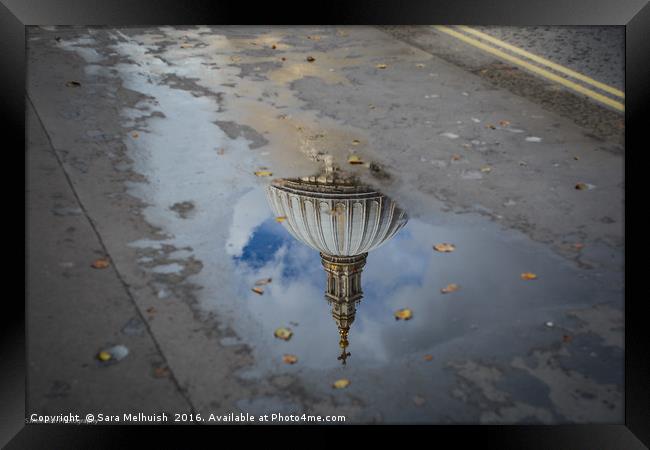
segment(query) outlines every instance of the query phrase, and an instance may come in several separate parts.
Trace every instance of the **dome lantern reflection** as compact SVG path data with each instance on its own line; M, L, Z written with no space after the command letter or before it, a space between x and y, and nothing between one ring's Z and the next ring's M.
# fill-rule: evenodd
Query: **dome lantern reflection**
M366 263L368 252L379 247L397 233L407 222L407 215L394 201L372 188L362 184L354 177L345 175L337 171L329 171L316 176L274 180L267 189L267 199L276 216L285 218L282 224L294 238L320 252L321 261L327 275L325 297L332 308L332 315L338 327L342 352L338 358L344 365L349 354L347 350L349 329L355 318L356 308L362 298L361 273Z

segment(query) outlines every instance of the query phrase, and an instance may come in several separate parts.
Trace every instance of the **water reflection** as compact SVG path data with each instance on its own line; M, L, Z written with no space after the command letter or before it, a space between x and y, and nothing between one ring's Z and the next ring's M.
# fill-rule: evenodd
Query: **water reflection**
M357 307L363 297L361 276L369 252L379 247L393 237L408 221L407 214L391 199L369 186L363 184L354 176L337 170L306 177L289 179L275 179L267 189L267 200L273 211L285 228L295 239L320 252L321 262L326 273L325 296L339 331L341 353L337 358L344 366L350 354L348 336L351 325L354 321Z

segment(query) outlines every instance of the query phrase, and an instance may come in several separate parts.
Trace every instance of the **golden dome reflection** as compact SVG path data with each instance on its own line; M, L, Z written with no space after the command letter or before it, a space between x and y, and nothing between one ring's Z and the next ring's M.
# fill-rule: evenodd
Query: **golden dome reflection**
M282 224L294 238L320 252L321 262L327 275L325 297L332 308L331 313L339 329L341 354L338 358L344 365L350 354L348 350L348 334L356 313L356 308L362 298L361 273L366 263L368 252L380 246L394 236L408 222L407 214L391 199L369 186L363 184L354 176L338 171L331 171L320 175L297 178L273 180L266 192L268 202L276 217L286 217Z

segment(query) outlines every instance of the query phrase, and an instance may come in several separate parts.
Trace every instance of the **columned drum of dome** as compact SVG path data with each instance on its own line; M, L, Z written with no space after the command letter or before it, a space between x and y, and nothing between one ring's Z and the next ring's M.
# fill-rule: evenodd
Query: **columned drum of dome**
M400 209L393 200L367 186L360 186L337 180L333 183L292 179L290 180L275 180L267 189L267 196L272 209L276 215L286 217L283 225L295 238L318 251L329 255L342 256L350 256L366 253L378 247L393 236L407 221L407 216L404 210Z
M275 179L267 189L267 199L276 216L285 218L282 223L289 233L301 242L320 252L322 265L327 275L325 297L332 308L332 315L338 327L342 352L338 358L345 365L348 355L348 333L356 315L356 308L363 296L361 274L366 262L368 252L380 246L397 233L408 221L405 211L398 207L394 201L373 189L356 183L354 179L347 179L331 174L295 179Z

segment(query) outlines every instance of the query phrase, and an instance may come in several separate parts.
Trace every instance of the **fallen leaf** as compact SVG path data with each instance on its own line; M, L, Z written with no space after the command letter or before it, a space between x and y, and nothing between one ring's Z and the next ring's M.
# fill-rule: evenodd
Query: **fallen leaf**
M282 62L283 61L286 61L286 57L281 57Z
M566 335L563 335L562 339L564 343L568 343L572 341L573 337L565 334Z
M146 311L148 313L152 314L157 312L155 308L152 306L153 307L149 307Z
M413 401L416 406L421 406L425 404L426 400L422 397L418 395L417 395L413 397Z
M394 315L396 320L410 320L412 317L412 312L409 308L406 308L396 311Z
M588 188L587 184L581 182L576 184L575 187L576 190L587 190Z
M277 48L275 44L271 46L272 49L276 49Z
M315 60L315 58L311 56L309 56L305 59L309 62L314 62Z
M107 351L100 351L97 356L99 360L103 361L107 361L111 359L112 358L111 354Z
M169 368L167 367L156 367L154 370L154 377L157 378L164 378L168 376L169 376Z
M260 286L268 284L272 282L272 278L264 278L256 281L255 284L256 286Z
M456 284L452 283L441 289L441 293L445 294L448 293L455 292L455 291L459 290L460 286Z
M488 173L491 172L492 168L489 166L485 166L481 168L480 171L484 173Z
M579 160L579 157L578 156L574 156L573 159L575 160Z
M193 44L192 44L185 43L180 45L181 48L189 48L193 47Z
M321 39L321 37L317 35L311 36L312 35L308 35L307 38L309 40L320 41Z
M263 288L255 287L251 289L254 292L260 295L263 295L264 291Z
M521 279L526 280L534 280L538 278L536 274L530 272L526 272L521 274Z
M431 361L433 360L433 356L429 354L425 355L424 355L423 359L426 361Z
M485 127L486 128L492 129L493 130L497 128L493 125L491 124L486 124Z
M351 155L348 159L348 163L354 165L361 164L365 163L356 155Z
M455 154L450 158L454 161L457 161L461 159L462 157L461 155Z
M352 142L352 145L356 145L355 146L360 144L360 140L356 139L355 138Z
M272 172L264 170L259 170L261 171L256 171L254 174L259 177L263 177L272 176Z
M81 85L81 83L77 81L68 81L66 84L67 87L80 87Z
M293 333L291 329L282 327L281 328L277 328L274 333L274 337L284 340L288 340L292 337Z
M510 122L506 120L502 120L498 123L503 127L506 127L510 125Z
M295 364L298 360L298 359L295 355L289 354L285 354L284 356L283 354L282 361L286 364Z
M424 68L425 66L424 64L420 63L416 64L416 67L419 68Z
M340 380L336 380L333 384L332 387L336 389L342 389L346 388L350 385L350 381L347 379L338 379Z
M134 132L131 133L131 136L134 138L138 138L139 136L139 134L138 133L134 131Z
M95 260L90 266L96 269L102 269L106 268L110 266L110 261L106 258L102 258Z
M382 63L383 64L378 64L377 63L376 68L381 69L386 69L387 67L387 65Z
M286 216L279 216L275 218L276 222L280 223L284 222L287 218Z
M434 250L445 253L446 252L452 252L455 250L455 246L453 244L445 243L440 243L433 246Z

